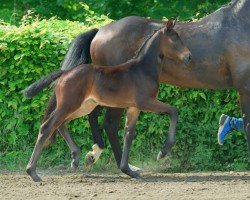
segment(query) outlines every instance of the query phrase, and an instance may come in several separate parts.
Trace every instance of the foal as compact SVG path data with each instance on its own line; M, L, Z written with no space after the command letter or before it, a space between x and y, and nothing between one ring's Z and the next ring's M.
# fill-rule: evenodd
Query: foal
M162 151L162 157L170 149L173 144L178 114L175 108L166 104L156 100L159 86L159 76L161 72L161 60L165 57L175 60L182 61L190 52L183 44L178 35L173 29L174 25L173 21L169 21L165 27L160 29L152 35L146 40L138 51L136 57L123 64L116 66L109 66L81 65L69 71L65 72L61 71L55 90L57 102L57 107L50 115L46 121L41 125L37 141L27 167L27 172L34 181L41 181L40 177L36 174L36 165L41 153L42 148L45 142L51 135L54 131L74 119L88 114L98 105L106 106L110 107L127 108L127 112L125 128L123 153L120 168L126 174L134 178L138 178L139 174L131 170L128 165L129 151L131 144L135 134L135 127L140 111L146 111L158 113L165 113L169 114L171 120L169 130L169 136L170 140Z

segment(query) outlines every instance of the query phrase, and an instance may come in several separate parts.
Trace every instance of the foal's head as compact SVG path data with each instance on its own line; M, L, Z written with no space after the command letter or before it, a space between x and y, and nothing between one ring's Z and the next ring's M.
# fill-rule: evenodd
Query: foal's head
M161 30L163 33L163 38L162 38L160 46L161 50L160 58L163 59L165 58L168 59L175 61L180 61L184 63L186 65L188 65L191 59L191 54L189 50L183 43L179 36L175 30L173 30L174 26L175 26L176 20L168 20L168 21L165 27Z

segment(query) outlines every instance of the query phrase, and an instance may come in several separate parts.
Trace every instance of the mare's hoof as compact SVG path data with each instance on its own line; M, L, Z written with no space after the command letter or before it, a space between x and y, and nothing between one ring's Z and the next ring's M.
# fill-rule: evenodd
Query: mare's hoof
M135 166L128 164L130 169L135 172L138 172L143 171L141 169Z
M91 165L95 163L95 158L92 152L88 152L86 156L85 157L85 161L87 166Z
M99 158L103 151L104 150L97 145L99 144L94 144L92 147L93 151L89 151L85 157L86 164L87 166L90 165L94 164Z
M73 160L71 163L71 168L73 169L77 169L79 165L79 161Z
M163 154L162 151L160 151L157 156L157 160L159 160L165 157L167 154Z
M136 179L140 179L141 177L139 173L134 173L134 175L133 173L131 177Z
M128 168L126 169L121 169L122 172L126 174L132 178L139 179L141 178L139 173L135 171L133 171Z

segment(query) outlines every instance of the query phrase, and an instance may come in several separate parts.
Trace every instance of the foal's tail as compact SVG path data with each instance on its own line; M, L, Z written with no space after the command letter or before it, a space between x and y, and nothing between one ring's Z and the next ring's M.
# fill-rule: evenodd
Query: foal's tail
M90 51L90 46L91 42L98 31L98 29L93 29L91 30L86 32L79 35L75 38L71 44L60 69L53 72L37 81L29 86L25 89L24 88L23 93L27 98L31 98L35 96L43 89L47 87L55 80L61 76L64 71L67 71L81 64L86 64L91 62Z
M57 70L44 77L43 77L39 80L35 82L22 91L24 95L28 98L31 98L35 96L43 89L47 87L54 81L60 77L64 72L64 71L60 69L58 70Z
M62 64L61 69L63 71L67 71L81 64L87 64L91 62L90 51L90 45L93 39L98 31L98 29L92 29L92 30L82 33L75 38L71 44ZM57 104L55 92L54 92L50 99L44 116L42 122L46 121L50 115L56 108ZM45 144L45 146L47 146L51 143L55 142L56 138L56 132L57 134L56 130L47 140Z

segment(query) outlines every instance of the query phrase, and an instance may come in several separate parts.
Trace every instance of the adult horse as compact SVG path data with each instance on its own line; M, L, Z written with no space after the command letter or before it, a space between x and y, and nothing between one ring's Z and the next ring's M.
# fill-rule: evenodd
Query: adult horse
M247 136L248 150L250 156L250 52L250 11L250 0L236 0L196 22L182 23L177 23L175 29L191 52L193 56L189 71L185 70L182 63L177 63L168 58L164 59L165 66L161 74L161 82L188 88L222 89L235 88L239 93L242 112L244 120L245 129ZM75 66L80 63L90 60L90 52L93 63L104 65L117 65L133 57L137 48L145 37L164 24L164 21L146 19L139 17L126 17L126 18L105 26L98 30L94 30L80 35L76 38L67 54L63 64L62 69L67 70ZM121 148L118 139L118 131L119 123L122 113L122 109L114 109L108 108L105 118L104 127L110 141L118 166L120 166L121 154ZM89 119L92 130L94 141L100 148L104 148L97 122L97 112L93 112L89 115ZM96 149L88 155L94 160L98 158L100 150L96 153ZM76 148L75 144L71 146L71 150ZM53 97L50 104L53 105Z

